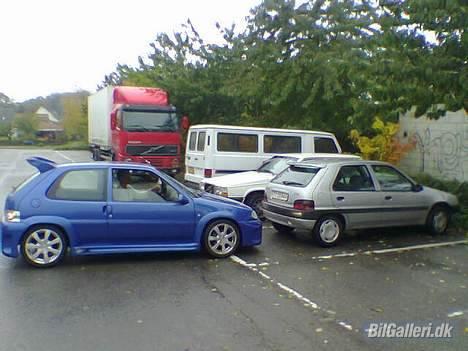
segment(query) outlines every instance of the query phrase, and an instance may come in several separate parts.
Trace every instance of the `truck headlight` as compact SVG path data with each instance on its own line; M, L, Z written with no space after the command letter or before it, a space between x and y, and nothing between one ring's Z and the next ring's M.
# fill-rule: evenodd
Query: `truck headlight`
M214 194L217 195L225 197L228 197L228 189L225 187L219 187L215 186L214 190Z
M251 213L251 218L254 219L258 219L258 215L257 214L253 209Z
M5 217L7 222L20 222L20 212L18 211L11 210L7 210L6 213Z

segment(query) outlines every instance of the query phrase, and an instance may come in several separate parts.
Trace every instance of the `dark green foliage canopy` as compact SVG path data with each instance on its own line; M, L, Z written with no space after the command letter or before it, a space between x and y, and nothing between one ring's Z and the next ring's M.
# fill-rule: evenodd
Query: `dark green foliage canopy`
M377 115L384 120L396 121L398 114L416 105L418 115L428 111L436 118L446 110L468 109L467 92L467 78L468 40L465 32L468 18L467 0L414 0L370 1L320 0L301 2L290 0L266 0L250 11L247 28L239 33L233 28L218 28L224 40L221 44L206 43L188 20L182 32L171 35L162 32L151 45L152 51L147 58L141 58L138 68L119 64L116 71L105 77L104 84L123 84L161 87L169 91L174 105L183 113L189 114L193 123L218 123L314 129L333 131L344 142L351 128L356 128L363 132L370 131L371 120Z

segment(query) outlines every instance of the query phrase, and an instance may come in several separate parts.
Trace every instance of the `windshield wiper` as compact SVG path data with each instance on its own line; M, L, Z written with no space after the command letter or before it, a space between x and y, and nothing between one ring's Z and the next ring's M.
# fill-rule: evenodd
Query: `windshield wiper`
M296 182L292 181L283 181L282 184L287 185L292 185L303 186L303 184L301 183Z

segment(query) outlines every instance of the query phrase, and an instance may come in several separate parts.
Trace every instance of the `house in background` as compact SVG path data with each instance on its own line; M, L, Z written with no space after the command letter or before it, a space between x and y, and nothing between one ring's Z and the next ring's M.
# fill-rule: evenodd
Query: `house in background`
M58 120L56 116L52 112L45 108L46 107L40 106L36 111L34 115L37 119L37 129L36 136L40 139L51 141L54 141L63 136L64 130L62 121Z

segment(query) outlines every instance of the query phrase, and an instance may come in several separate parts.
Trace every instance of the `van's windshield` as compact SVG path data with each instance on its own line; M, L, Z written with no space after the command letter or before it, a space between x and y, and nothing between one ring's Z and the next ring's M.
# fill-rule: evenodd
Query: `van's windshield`
M286 169L289 165L288 163L292 161L297 161L297 158L291 157L275 157L266 161L262 166L257 169L258 172L264 172L271 173L275 175L279 174L280 173Z
M290 186L303 187L307 186L318 172L321 169L318 167L309 167L291 166L272 180L273 183L281 184Z
M145 132L149 131L170 132L178 131L176 114L172 112L162 111L147 111L125 110L123 112L123 129L132 132Z

